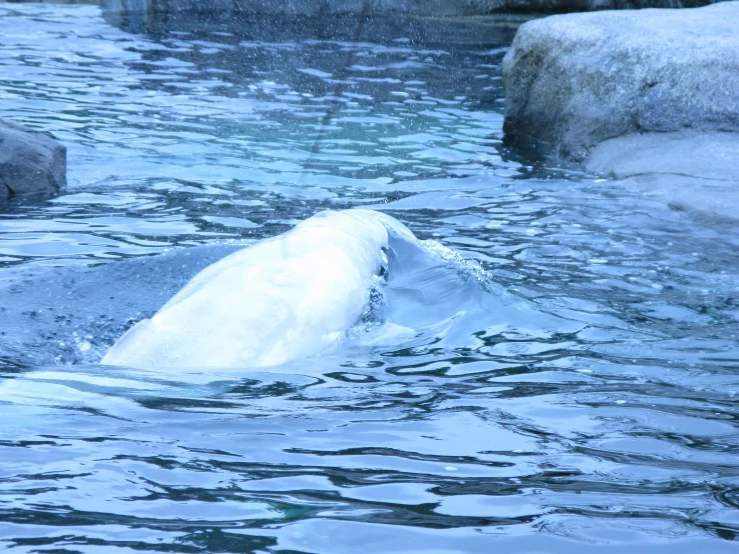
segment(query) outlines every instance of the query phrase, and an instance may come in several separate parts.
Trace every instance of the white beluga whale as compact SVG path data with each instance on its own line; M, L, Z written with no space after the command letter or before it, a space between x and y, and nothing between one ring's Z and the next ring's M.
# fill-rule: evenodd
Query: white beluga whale
M387 260L384 252L388 243L388 228L412 236L404 226L389 216L372 210L357 209L342 211L325 211L301 222L288 232L260 242L232 254L201 271L151 318L139 322L118 339L99 363L137 368L185 368L208 367L251 368L277 365L293 360L314 355L337 343L359 319L368 303L373 279L382 272Z

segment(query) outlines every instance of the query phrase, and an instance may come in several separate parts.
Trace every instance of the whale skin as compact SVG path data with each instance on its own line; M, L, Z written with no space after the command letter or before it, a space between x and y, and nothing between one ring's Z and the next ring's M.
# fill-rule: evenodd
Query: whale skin
M288 232L262 241L236 252L202 270L151 318L141 321L122 335L101 360L100 364L144 368L242 367L247 368L271 366L316 354L341 340L345 331L357 322L368 302L373 277L381 271L388 241L388 221L404 227L389 216L370 210L355 209L342 211L325 211L301 222Z

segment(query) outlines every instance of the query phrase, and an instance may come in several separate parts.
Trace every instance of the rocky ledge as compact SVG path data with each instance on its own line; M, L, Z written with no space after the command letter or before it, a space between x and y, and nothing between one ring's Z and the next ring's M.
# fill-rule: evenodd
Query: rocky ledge
M0 201L18 195L33 193L55 193L66 186L66 148L58 142L43 134L21 125L0 119Z
M615 9L664 8L681 8L702 6L720 0L279 0L210 0L206 2L202 0L100 0L101 7L107 12L175 13L188 11L202 14L218 12L226 12L234 14L274 14L309 16L321 16L341 14L356 14L367 12L374 14L394 14L403 13L417 15L474 15L498 13L556 13Z
M504 62L504 81L506 92L505 134L511 142L535 147L543 154L561 160L582 164L590 171L616 178L639 182L651 190L662 190L673 206L693 209L698 204L719 215L739 219L739 14L739 0L694 9L619 11L553 16L525 23L520 27ZM675 199L685 195L685 202Z

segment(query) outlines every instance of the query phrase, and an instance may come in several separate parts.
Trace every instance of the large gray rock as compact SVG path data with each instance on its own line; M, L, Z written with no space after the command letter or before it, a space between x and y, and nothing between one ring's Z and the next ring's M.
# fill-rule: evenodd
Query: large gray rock
M57 192L66 185L66 148L58 142L43 134L21 125L0 119L0 200L20 194Z
M106 11L146 12L150 14L182 12L194 12L204 14L223 12L239 15L255 15L325 16L340 14L356 14L365 13L373 15L384 14L410 13L417 15L453 15L490 13L489 5L494 3L487 0L282 0L209 0L205 2L201 0L101 0L101 7Z
M529 140L558 157L578 161L583 161L593 147L608 139L634 133L675 131L686 129L709 131L739 131L739 1L732 1L695 9L618 11L553 16L525 23L519 29L504 62L504 81L506 92L505 131L510 137Z
M175 0L100 0L101 7L107 12L137 12L146 14L172 12L192 11L201 13L226 12L237 14L273 14L298 15L357 14L367 10L374 14L408 13L415 15L474 15L506 12L541 13L603 10L610 9L627 9L653 7L664 8L678 8L702 6L719 0L279 0Z

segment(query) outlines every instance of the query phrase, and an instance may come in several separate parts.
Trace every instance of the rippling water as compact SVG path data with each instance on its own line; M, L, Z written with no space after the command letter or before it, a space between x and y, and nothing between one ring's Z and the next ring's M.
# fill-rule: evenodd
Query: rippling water
M0 543L11 552L302 552L306 553L599 552L735 552L739 527L739 279L739 229L670 209L661 197L589 176L530 164L502 150L501 60L516 28L509 19L412 20L354 27L337 39L317 27L257 22L133 34L107 24L95 6L0 4L0 115L50 133L69 147L69 189L57 198L16 200L0 216ZM199 269L253 240L276 234L321 209L373 205L406 223L422 242L395 240L383 308L332 353L262 371L155 373L94 365L121 332L156 309Z

